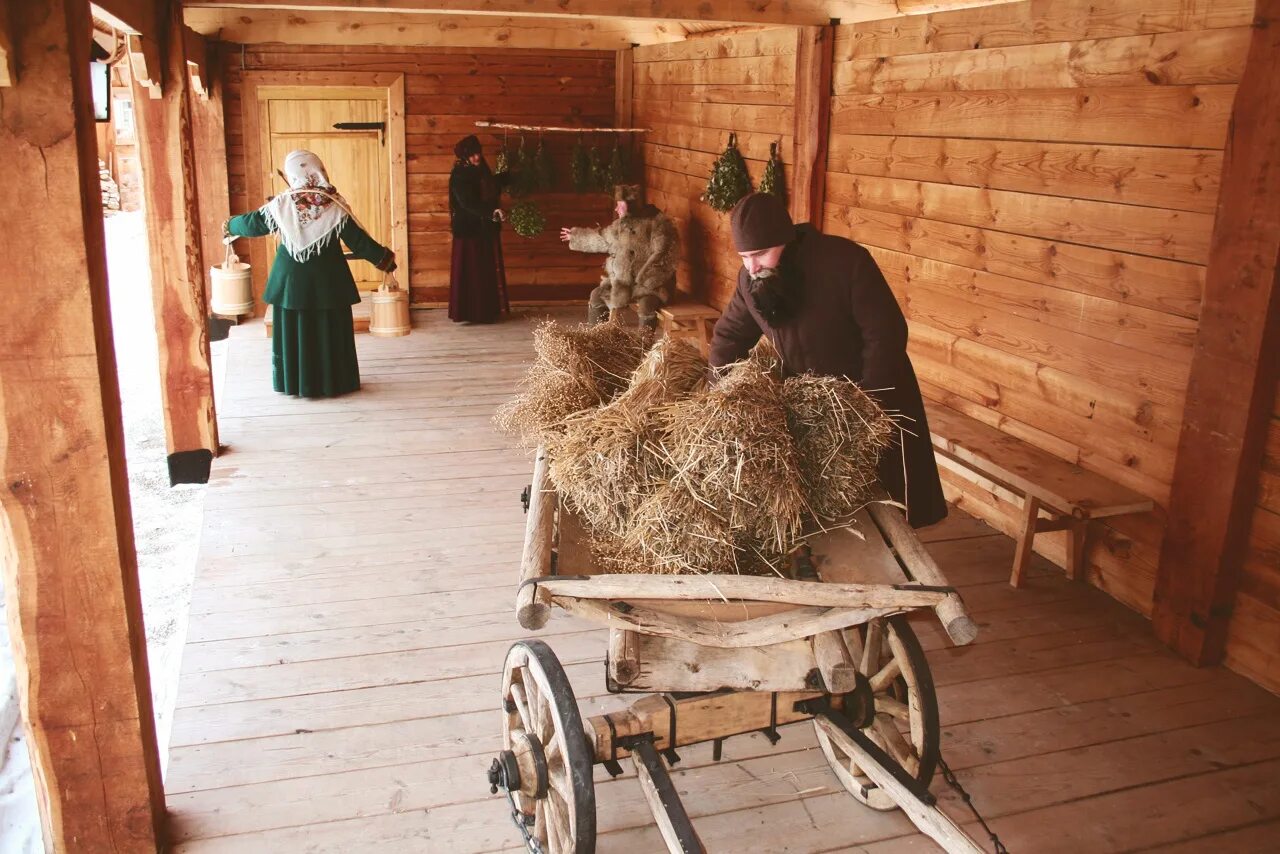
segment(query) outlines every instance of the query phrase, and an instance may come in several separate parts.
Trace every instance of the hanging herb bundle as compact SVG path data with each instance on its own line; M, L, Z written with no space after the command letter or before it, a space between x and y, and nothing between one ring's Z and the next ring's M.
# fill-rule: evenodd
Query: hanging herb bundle
M785 179L783 173L783 164L778 153L778 144L775 142L770 144L770 158L766 165L759 187L759 192L774 195L785 204L787 200L786 195Z
M627 178L628 171L622 149L616 140L606 170L606 186L610 187L628 183Z
M519 235L526 238L533 238L539 235L544 231L546 224L545 217L537 206L531 201L523 201L515 204L512 208L507 218L515 232Z
M522 135L519 148L516 154L510 185L510 192L513 197L525 197L535 190L536 179L533 155L529 152Z
M586 193L590 188L590 165L589 156L580 135L571 153L571 181L575 192Z
M495 166L494 171L495 175L501 175L509 172L511 165L511 156L505 135L504 134L503 142L495 160Z
M751 183L745 162L736 145L736 133L730 133L727 147L714 164L707 188L700 198L714 209L723 212L731 210L738 201L752 191Z
M536 152L533 159L534 187L538 192L547 192L553 189L554 179L554 170L551 156L545 145L544 141L540 139Z
M589 153L590 175L590 183L591 189L597 192L608 192L612 187L608 182L608 170L597 147L592 146Z

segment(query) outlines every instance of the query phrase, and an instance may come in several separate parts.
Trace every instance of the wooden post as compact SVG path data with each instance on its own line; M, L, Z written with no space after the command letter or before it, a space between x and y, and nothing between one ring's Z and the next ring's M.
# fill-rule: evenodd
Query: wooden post
M15 85L16 81L13 63L13 44L7 12L0 12L0 87L7 87Z
M196 165L196 194L199 201L199 234L201 250L206 263L210 265L221 263L224 249L220 224L230 216L223 91L221 68L224 55L217 44L205 45L202 36L184 28L188 46L195 44L204 45L205 65L205 96L190 98L194 157ZM202 270L202 277L208 274Z
M0 203L0 373L0 546L19 691L46 847L57 852L155 852L161 848L164 804L149 683L107 289L104 232L89 79L90 15L83 0L7 4L19 78L0 98L0 144L11 179Z
M1160 639L1196 664L1217 663L1224 654L1226 631L1245 551L1269 415L1280 366L1280 285L1276 284L1280 259L1280 0L1259 0L1250 48L1232 113L1202 304L1155 591L1153 622Z
M615 127L624 128L633 127L634 57L633 48L615 51Z
M790 209L794 222L808 222L821 230L823 223L828 136L830 120L834 42L834 27L804 26L797 28L797 47L795 83L793 175Z
M196 191L197 169L192 134L190 80L184 53L185 38L180 3L168 0L160 11L166 27L156 51L161 63L160 98L150 98L147 86L135 82L134 99L150 253L153 298L159 344L162 395L171 483L207 482L211 460L218 448L207 325L208 314L204 284L206 273L200 235L201 221ZM153 82L158 70L149 68Z

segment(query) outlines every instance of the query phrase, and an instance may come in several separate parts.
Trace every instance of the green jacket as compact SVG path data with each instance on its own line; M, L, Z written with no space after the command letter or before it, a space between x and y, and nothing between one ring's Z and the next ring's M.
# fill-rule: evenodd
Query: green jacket
M360 295L338 240L330 240L318 253L304 262L297 262L281 244L271 266L263 299L265 303L292 310L319 309L338 309L360 302ZM341 240L357 258L370 262L381 269L390 258L390 250L375 241L349 217L339 233ZM230 233L239 237L261 237L272 233L261 210L231 218L226 226Z

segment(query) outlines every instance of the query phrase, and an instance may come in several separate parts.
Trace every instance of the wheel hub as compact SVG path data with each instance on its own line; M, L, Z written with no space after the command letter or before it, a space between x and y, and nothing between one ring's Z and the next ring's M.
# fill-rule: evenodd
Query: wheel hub
M843 695L844 714L852 724L860 729L865 729L873 724L876 716L875 697L869 679L859 671L856 675L855 689Z
M503 750L493 761L488 771L488 778L491 794L496 794L500 789L507 792L520 790L520 775L517 761L514 752L510 750Z

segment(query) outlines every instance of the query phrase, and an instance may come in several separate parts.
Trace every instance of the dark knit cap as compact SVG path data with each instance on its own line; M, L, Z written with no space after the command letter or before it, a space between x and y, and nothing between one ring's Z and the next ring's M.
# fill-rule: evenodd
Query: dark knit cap
M796 233L794 224L783 202L776 196L765 193L752 193L742 198L734 207L731 214L731 233L737 252L751 252L791 243Z
M481 153L482 149L481 144L477 136L473 135L469 135L458 142L455 146L454 152L458 160L465 160L472 155Z

